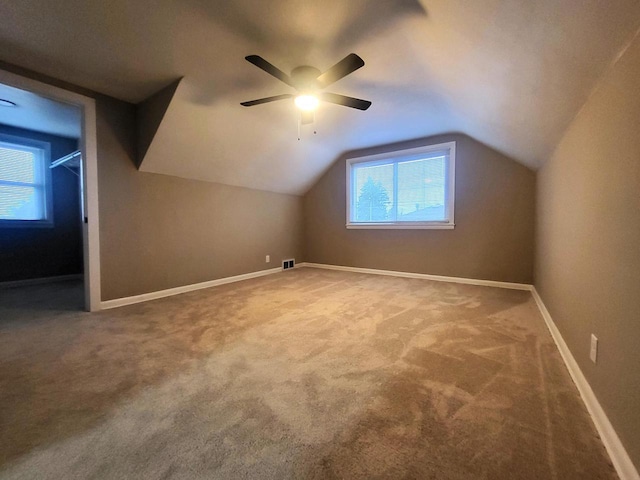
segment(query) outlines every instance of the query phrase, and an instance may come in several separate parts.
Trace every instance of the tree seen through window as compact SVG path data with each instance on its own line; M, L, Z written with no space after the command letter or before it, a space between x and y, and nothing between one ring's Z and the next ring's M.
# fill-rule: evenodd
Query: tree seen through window
M387 220L388 216L388 207L391 202L387 191L380 182L376 182L369 176L360 191L357 202L357 220L367 222L375 222Z

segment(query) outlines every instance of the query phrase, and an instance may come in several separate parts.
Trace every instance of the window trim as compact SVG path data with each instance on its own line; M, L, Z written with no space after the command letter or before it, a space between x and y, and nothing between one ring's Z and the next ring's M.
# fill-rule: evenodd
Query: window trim
M51 147L50 143L25 137L0 133L0 143L4 143L16 146L42 150L43 154L45 212L45 218L40 220L4 219L0 219L0 228L54 228L53 209L52 176L50 167L51 159Z
M456 141L448 142L375 154L362 156L351 157L346 159L346 229L454 229L455 225L454 219L455 199L455 163ZM352 166L359 163L384 162L392 161L397 165L402 159L418 155L423 155L448 149L449 155L447 170L446 209L449 213L449 221L409 222L372 222L368 223L351 221L352 198L353 194Z

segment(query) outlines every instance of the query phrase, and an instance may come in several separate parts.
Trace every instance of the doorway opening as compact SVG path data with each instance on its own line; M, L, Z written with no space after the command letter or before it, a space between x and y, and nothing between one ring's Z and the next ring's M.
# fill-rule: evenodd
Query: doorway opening
M0 275L0 286L5 287L36 284L62 280L83 279L83 288L76 282L75 293L81 297L76 299L76 305L88 311L100 310L100 273L96 125L95 99L6 71L0 71L0 124L0 245L4 251L5 267Z

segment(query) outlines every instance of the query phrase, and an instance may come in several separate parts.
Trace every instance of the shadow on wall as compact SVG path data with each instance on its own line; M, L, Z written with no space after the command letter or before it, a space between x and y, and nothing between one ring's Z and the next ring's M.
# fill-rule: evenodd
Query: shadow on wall
M104 155L105 145L109 145L110 149L125 152L133 165L137 167L137 134L135 120L136 110L136 106L127 102L117 101L107 96L99 94L95 94L97 115L98 149L99 163L101 163L100 157ZM112 147L114 143L118 145L118 148ZM102 161L109 161L104 159Z
M136 167L139 168L142 164L145 156L169 107L177 89L182 79L182 77L172 82L150 97L136 105L136 136L137 144Z

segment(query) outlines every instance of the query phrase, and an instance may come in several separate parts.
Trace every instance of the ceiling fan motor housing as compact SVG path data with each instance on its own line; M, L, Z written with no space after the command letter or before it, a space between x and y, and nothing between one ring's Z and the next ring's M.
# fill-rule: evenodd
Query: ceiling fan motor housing
M301 92L315 92L319 87L317 79L321 74L321 71L314 67L304 65L294 68L291 72L291 79L292 83L297 90Z

